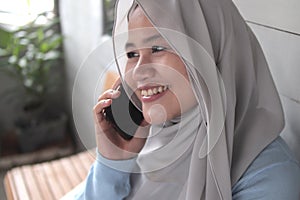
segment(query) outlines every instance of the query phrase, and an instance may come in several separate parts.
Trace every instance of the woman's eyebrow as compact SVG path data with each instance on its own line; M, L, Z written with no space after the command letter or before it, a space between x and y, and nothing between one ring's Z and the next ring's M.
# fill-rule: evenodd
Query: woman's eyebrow
M159 39L163 39L160 34L156 34L147 38L143 39L143 44L146 44L154 41ZM127 42L125 45L125 49L127 49L131 47L136 47L136 46L135 44L131 42Z
M127 42L125 45L125 50L126 50L131 47L135 47L135 44L133 43Z
M143 40L143 43L148 43L158 39L162 39L161 35L160 34L156 34L156 35L151 36Z

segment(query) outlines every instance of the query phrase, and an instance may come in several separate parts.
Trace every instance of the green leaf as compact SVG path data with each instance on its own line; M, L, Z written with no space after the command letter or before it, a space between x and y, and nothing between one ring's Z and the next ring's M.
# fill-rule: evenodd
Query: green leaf
M0 27L0 48L6 49L9 44L11 40L12 36L13 33L10 32Z
M43 42L44 37L44 33L42 28L40 28L37 30L38 42L39 44L42 40Z
M40 51L44 53L45 53L49 50L50 46L47 42L43 42L40 46Z
M50 42L51 49L59 48L62 44L63 40L63 37L58 35L55 35L55 37L53 37L51 43Z

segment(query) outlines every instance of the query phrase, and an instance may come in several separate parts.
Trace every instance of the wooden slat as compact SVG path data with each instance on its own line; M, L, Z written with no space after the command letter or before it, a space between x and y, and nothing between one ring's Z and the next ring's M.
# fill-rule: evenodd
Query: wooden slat
M79 154L78 156L81 161L81 162L83 165L86 171L86 176L90 168L92 163L93 163L91 159L88 157L92 157L92 156L87 150L87 152Z
M49 187L51 191L53 196L54 196L54 199L58 199L62 197L64 194L58 183L58 181L55 173L51 165L52 164L47 163L43 163L42 165L46 178L47 176L48 187Z
M31 200L43 200L44 198L42 196L41 192L42 192L39 186L39 185L36 180L35 177L34 173L32 171L32 167L30 166L25 166L21 168L21 170L23 174L26 186L27 189L28 187L28 193Z
M36 181L37 179L38 184L41 189L41 194L43 195L43 199L45 199L50 200L55 199L49 186L47 180L48 178L45 172L44 173L44 169L42 165L43 164L37 164L32 166L32 169L35 175Z
M73 167L77 170L76 171L81 179L82 180L84 180L86 176L85 169L81 162L81 161L78 156L71 156L70 159L71 160L73 165L75 166Z
M6 194L7 200L12 200L17 199L17 193L15 189L15 186L13 182L13 177L10 171L5 175L4 182L4 183Z
M66 174L72 185L72 188L78 185L82 180L76 170L76 169L73 164L71 160L69 159L71 158L64 158L63 160L62 158L60 163L66 170Z
M23 178L22 173L20 169L21 168L16 168L12 170L11 173L13 177L13 181L15 186L15 188L17 195L16 199L24 200L28 200L30 199L26 187L24 180L24 176Z
M88 151L90 156L87 156L87 159L88 157L91 163L92 164L96 159L96 152L95 151L97 150L94 149L92 150L90 150Z
M52 167L55 174L56 174L58 185L60 185L61 189L63 190L63 194L65 194L72 189L72 186L70 182L69 181L68 176L67 176L65 171L62 166L61 167L60 161L54 161L56 162L51 162Z

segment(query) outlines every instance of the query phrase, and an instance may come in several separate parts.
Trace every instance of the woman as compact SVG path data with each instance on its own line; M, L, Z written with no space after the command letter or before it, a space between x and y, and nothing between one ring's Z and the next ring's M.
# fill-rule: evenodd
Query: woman
M145 119L132 140L124 140L105 118L105 110L121 93L115 89L103 92L94 108L98 159L92 167L86 182L84 191L78 195L78 199L203 199L209 200L222 199L249 199L298 199L300 190L300 170L298 164L279 135L284 125L281 104L262 51L256 39L230 0L181 0L171 1L145 0L129 1L121 0L116 5L116 17L113 35L115 55L121 78L114 88L121 82L131 88L141 102L141 109Z

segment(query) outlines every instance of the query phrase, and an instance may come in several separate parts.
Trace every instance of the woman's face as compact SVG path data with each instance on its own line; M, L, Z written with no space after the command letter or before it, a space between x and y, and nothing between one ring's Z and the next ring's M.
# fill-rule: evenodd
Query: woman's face
M162 38L158 31L154 28L141 9L139 7L129 16L129 37L125 47L128 60L126 65L125 74L125 81L133 88L138 88L134 91L142 103L142 108L144 117L147 122L153 124L160 124L168 120L170 120L180 115L194 106L196 103L195 97L191 87L185 65L181 59L170 47L166 40Z

